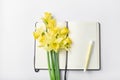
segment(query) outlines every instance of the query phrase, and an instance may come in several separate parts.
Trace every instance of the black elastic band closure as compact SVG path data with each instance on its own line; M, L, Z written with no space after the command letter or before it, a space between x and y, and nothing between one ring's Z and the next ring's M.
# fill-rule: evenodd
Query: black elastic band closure
M66 51L66 56L65 67L64 80L67 80L66 76L67 74L67 70L68 58L68 51ZM68 29L68 22L66 20L66 26ZM68 36L68 35L67 34L67 36Z
M66 59L65 68L64 79L64 80L68 79L66 77L67 73L67 69L68 59L68 51L66 51Z

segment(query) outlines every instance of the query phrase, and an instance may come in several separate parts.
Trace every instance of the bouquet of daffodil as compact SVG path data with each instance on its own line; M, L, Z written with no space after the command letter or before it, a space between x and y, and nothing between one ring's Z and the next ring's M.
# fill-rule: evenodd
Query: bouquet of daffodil
M50 78L50 80L60 80L60 76L59 61L59 54L60 50L68 50L70 47L72 42L70 38L68 37L69 31L69 29L65 26L58 26L56 21L51 14L52 13L46 12L45 13L43 18L42 16L42 20L45 25L43 29L42 27L36 28L35 32L33 32L34 38L39 42L40 46L41 47L42 47L46 50L47 54L48 63L48 67Z

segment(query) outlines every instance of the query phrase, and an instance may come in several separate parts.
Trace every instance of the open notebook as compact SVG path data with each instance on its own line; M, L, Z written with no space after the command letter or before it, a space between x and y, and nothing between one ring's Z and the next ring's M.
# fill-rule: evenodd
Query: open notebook
M100 43L100 35L99 37L100 32L100 28L99 23L95 22L68 22L68 27L70 31L70 34L69 35L72 40L73 43L71 47L70 51L68 51L68 58L67 69L78 70L80 70L84 69L85 61L86 57L89 44L90 40L94 41L93 50L91 54L91 55L88 67L89 70L99 70L100 68L100 45L99 47ZM49 68L47 66L47 57L46 52L43 48L39 48L37 42L35 42L35 52L34 65L35 69L45 69ZM60 52L60 69L65 69L66 55L66 51L62 51L64 52ZM61 23L61 25L63 25L66 23Z

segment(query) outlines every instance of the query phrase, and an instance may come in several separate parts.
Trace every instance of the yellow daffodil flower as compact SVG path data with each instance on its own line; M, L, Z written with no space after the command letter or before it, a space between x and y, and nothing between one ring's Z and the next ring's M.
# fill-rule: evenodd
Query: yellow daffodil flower
M50 49L56 51L54 52L58 52L59 48L60 48L59 43L56 43L54 42L50 44Z
M46 26L48 23L49 23L52 18L52 17L51 13L47 12L45 12L44 17L42 19Z
M47 12L45 12L44 16L47 20L49 17L49 20L52 16L51 13Z
M41 35L40 34L39 32L33 32L33 35L35 39L39 39L37 38Z
M63 27L61 30L61 34L64 35L68 34L69 32L68 28L67 27Z
M70 47L72 43L71 39L68 37L67 38L63 40L61 44L62 48L63 49L68 50Z
M50 19L48 22L48 24L50 24L54 26L56 26L56 20L54 19Z

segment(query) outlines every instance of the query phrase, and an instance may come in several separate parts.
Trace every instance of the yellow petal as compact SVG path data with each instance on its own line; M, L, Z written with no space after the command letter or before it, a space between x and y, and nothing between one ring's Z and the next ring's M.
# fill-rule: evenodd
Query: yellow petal
M59 44L57 43L54 43L50 44L52 50L53 50L57 52L59 49Z
M52 17L51 13L47 12L45 12L44 15L45 18L51 18Z
M72 43L71 39L68 37L64 40L63 39L62 48L67 50L69 47L70 49L70 47Z
M69 33L69 31L67 27L63 27L61 30L61 34L63 34L64 35Z
M33 35L35 39L39 39L37 38L41 35L40 34L39 32L33 32Z

